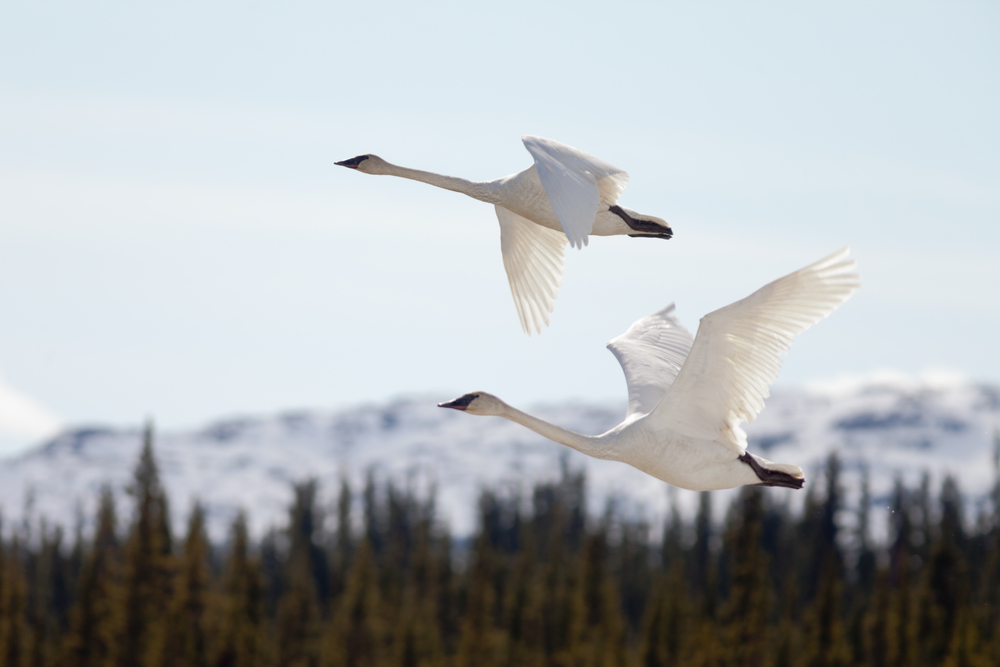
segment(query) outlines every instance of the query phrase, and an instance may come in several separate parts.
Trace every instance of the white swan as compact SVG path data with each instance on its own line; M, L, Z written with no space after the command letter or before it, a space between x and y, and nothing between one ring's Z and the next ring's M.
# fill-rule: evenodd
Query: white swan
M626 235L669 239L672 235L671 226L662 219L638 213L616 204L628 181L628 174L610 164L565 144L535 136L523 136L522 141L534 160L534 165L521 172L491 181L477 182L393 165L375 155L361 155L335 164L370 174L399 176L461 193L494 205L500 225L503 262L523 330L530 335L548 326L565 265L564 249L567 239L575 248L587 245L589 235Z
M633 324L628 331L607 344L623 367L630 396L625 421L602 435L586 436L551 424L516 409L486 392L474 392L438 406L484 415L496 415L515 421L546 437L597 458L622 461L672 485L694 490L715 490L750 484L801 488L805 480L798 466L773 463L746 451L747 443L740 421L752 422L769 394L767 386L777 378L782 356L795 336L836 309L861 286L847 247L820 261L766 285L748 297L702 317L695 339L675 320L673 304Z

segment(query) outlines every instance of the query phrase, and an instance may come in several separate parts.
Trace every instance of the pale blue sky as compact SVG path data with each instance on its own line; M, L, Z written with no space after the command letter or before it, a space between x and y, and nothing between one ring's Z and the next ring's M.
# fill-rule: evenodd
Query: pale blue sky
M1000 7L995 3L558 3L242 3L0 3L0 454L25 446L56 423L134 423L149 415L166 427L193 425L218 415L344 405L414 392L489 390L515 403L625 397L622 373L604 344L635 320L675 300L680 318L694 331L698 318L848 243L855 251L865 288L833 316L799 338L779 379L787 384L890 368L908 373L943 367L979 380L1000 382ZM531 163L518 138L528 132L570 143L630 172L623 205L670 220L675 239L595 238L583 252L571 251L552 326L539 338L521 334L502 268L496 219L490 206L420 184L348 172L332 162L370 151L399 164L483 180L518 171Z

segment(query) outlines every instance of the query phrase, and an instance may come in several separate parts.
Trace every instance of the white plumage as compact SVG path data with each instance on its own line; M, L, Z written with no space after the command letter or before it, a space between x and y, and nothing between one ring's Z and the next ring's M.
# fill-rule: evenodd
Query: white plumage
M712 490L752 484L801 488L804 478L799 466L773 463L746 451L746 437L740 422L752 422L764 405L769 386L778 376L782 354L788 350L795 336L835 310L861 286L847 247L828 257L762 287L748 297L702 317L695 339L676 321L673 304L640 320L608 344L624 370L630 398L625 421L601 436L588 436L566 430L525 413L484 392L474 392L440 405L481 415L496 415L515 421L553 440L599 458L622 461L673 485L694 490Z
M534 168L555 214L571 245L578 248L586 245L602 199L606 205L614 205L628 184L628 174L617 167L577 149L553 140L529 135L522 137L522 141L534 160Z
M492 181L478 182L393 165L375 155L367 154L336 163L369 174L392 175L419 181L464 194L495 205L500 226L503 261L522 328L526 333L541 332L549 323L565 265L564 251L567 240L575 247L587 245L590 235L622 235L670 238L673 231L663 219L637 213L616 204L628 181L627 173L578 149L542 137L524 136L522 140L535 163L524 171Z

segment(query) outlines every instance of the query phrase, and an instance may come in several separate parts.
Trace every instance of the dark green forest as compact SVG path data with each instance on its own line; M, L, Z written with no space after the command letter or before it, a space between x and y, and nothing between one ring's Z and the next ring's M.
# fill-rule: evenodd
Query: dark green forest
M608 509L602 516L587 516L585 478L566 470L558 482L536 486L527 498L486 491L479 497L479 531L467 540L455 540L435 517L433 500L372 479L358 492L339 480L336 504L320 506L317 480L296 485L286 527L255 542L248 536L246 516L237 517L226 544L211 544L206 536L204 512L195 506L183 535L172 535L167 498L158 474L149 430L130 490L130 508L116 508L110 490L102 493L94 530L68 537L58 528L5 526L0 541L0 667L95 667L378 666L395 667L548 666L655 667L671 665L878 666L999 665L1000 655L1000 491L968 513L955 480L909 488L898 482L892 495L888 543L875 545L869 535L866 490L858 511L846 508L837 459L829 459L824 475L809 485L801 512L789 510L786 493L745 487L727 509L722 525L712 522L712 494L702 492L697 517L690 523L674 512L663 526L651 526Z

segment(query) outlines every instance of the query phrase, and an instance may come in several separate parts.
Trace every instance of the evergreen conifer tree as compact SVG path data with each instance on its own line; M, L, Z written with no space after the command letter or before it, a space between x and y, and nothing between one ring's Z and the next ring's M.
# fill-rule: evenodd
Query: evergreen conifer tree
M209 547L204 531L204 512L200 504L196 502L190 515L187 534L173 589L173 597L167 610L162 637L162 644L157 650L159 657L156 663L161 667L208 667L207 639L204 624L208 598L209 574Z
M890 633L890 595L888 575L887 571L880 569L876 572L875 578L874 591L871 597L871 603L865 612L864 635L864 652L861 658L855 664L862 664L868 667L887 667L890 663L890 647L892 640Z
M508 666L523 665L530 667L541 667L545 662L545 624L543 598L542 564L539 560L532 521L526 521L519 524L520 536L518 542L519 548L510 556L513 560L510 571L510 582L506 590L503 608L503 625L506 637L505 656L502 663Z
M385 649L384 629L382 625L376 567L373 549L366 538L356 553L345 591L339 601L323 640L322 663L325 667L378 667L383 664Z
M668 571L670 566L675 559L683 557L682 536L684 526L681 518L677 496L677 487L668 486L668 496L670 509L664 526L661 553L661 561L662 571Z
M287 559L282 558L278 544L279 538L278 531L272 528L266 532L261 540L259 550L260 572L262 580L265 617L269 619L276 618L281 599L284 595L286 587L285 574Z
M312 586L315 590L315 597L321 608L327 604L329 590L329 566L326 553L319 545L324 516L317 502L318 486L314 478L294 486L294 503L291 510L289 530L290 560L300 552L304 556Z
M712 549L712 492L704 491L699 493L699 505L695 520L695 542L689 556L689 570L691 574L691 584L696 602L692 631L690 663L697 667L715 667L722 664L724 657L721 652L721 639L718 634L719 626L717 620L718 608L718 587L719 583L716 570L717 560Z
M904 487L902 478L896 477L890 503L890 529L889 566L890 604L888 628L889 637L888 652L890 664L906 666L912 665L917 654L913 632L914 625L913 594L911 587L913 582L912 567L912 539L913 529L911 496Z
M611 579L608 563L608 526L606 522L586 538L584 548L579 557L577 583L572 598L569 652L572 664L590 667L624 667L627 660L625 649L625 624L616 587Z
M7 588L7 580L8 574L6 560L6 549L3 537L3 522L2 513L0 513L0 657L6 656L6 635L7 629L6 610Z
M925 470L922 475L920 485L913 496L911 514L915 513L918 518L913 523L918 532L919 539L915 540L914 551L924 563L928 560L932 543L934 542L933 519L931 508L930 473Z
M315 589L309 568L309 562L306 552L297 551L292 553L288 563L289 573L289 584L279 602L277 618L277 651L278 663L290 667L312 667L317 663L319 647L318 643L320 618Z
M871 596L875 588L876 564L876 555L870 544L869 525L871 499L870 498L868 468L864 467L862 471L861 488L857 514L856 541L857 545L857 559L852 582L850 600L851 615L849 631L852 661L857 664L863 663L868 650L868 636L866 628L871 602Z
M985 563L981 598L985 609L983 625L990 640L987 652L989 658L996 664L1000 664L1000 427L994 431L993 445L994 484L990 496L990 519L985 536L987 551L984 559Z
M21 550L18 538L16 534L5 559L4 598L0 600L0 646L4 650L0 655L0 665L7 667L21 667L27 663L28 650L32 639L30 630L25 620L27 588L27 581L20 563L21 557Z
M930 475L924 470L918 489L912 494L911 509L915 531L912 549L910 589L904 593L911 598L913 608L910 635L912 641L913 665L938 665L947 652L950 639L950 627L947 638L937 616L940 609L935 605L933 587L931 583L931 570L932 550L937 542L931 508Z
M329 570L323 552L316 543L316 530L321 521L316 505L316 484L313 480L295 486L295 500L291 509L288 536L290 545L286 571L287 588L278 605L277 618L277 654L279 664L290 667L312 667L319 660L321 605L325 600L326 577Z
M939 527L936 538L930 549L930 560L925 569L922 599L926 600L929 620L923 629L925 633L923 639L925 660L930 664L942 664L956 642L964 646L965 638L955 636L961 634L959 620L968 603L967 568L962 548L965 538L962 522L962 500L955 480L950 476L945 478L940 495L941 510Z
M803 639L801 616L800 612L801 604L796 574L792 569L784 574L785 581L782 590L782 598L774 650L774 667L797 667L802 661L803 653L802 649Z
M761 489L753 487L743 487L738 502L738 512L735 523L731 528L730 546L732 569L730 590L725 613L725 620L730 651L729 661L733 666L748 665L762 665L768 663L770 640L768 630L771 600L766 556L761 546L761 528L763 517L763 499Z
M565 493L567 474L564 469L563 480L560 484L543 484L536 486L533 492L533 512L530 523L534 543L538 544L539 553L542 558L540 569L544 651L549 664L556 664L566 652L570 641L571 593L576 584L573 560L576 530L573 526L572 513L566 510L567 502L572 502L573 495ZM579 502L585 502L581 496Z
M376 488L373 472L369 471L365 481L362 497L362 505L364 526L363 530L365 539L367 539L376 558L382 553L384 532L382 526L383 522L381 508L376 495Z
M673 558L666 572L657 577L647 603L642 633L639 644L639 666L644 667L670 667L681 664L687 652L687 634L689 619L687 582L685 581L683 559Z
M445 647L442 639L438 606L440 595L438 588L440 560L434 551L433 518L433 506L431 501L417 513L409 571L402 595L398 621L393 634L393 648L390 664L396 667L432 667L443 664L445 657Z
M711 549L712 527L712 497L711 492L703 491L699 493L699 504L695 522L695 542L691 557L690 570L692 577L691 582L696 594L700 599L702 608L698 615L714 617L716 602L716 582L713 569L714 561Z
M130 491L135 501L134 518L124 547L122 588L115 609L115 627L112 645L112 664L116 667L139 667L156 660L154 643L162 630L162 611L169 606L170 593L171 551L168 508L153 452L153 431L150 423L144 431L143 446Z
M849 657L844 635L843 620L843 558L837 542L837 526L835 517L840 506L842 492L839 481L840 465L834 453L828 460L826 475L826 497L819 508L817 530L818 538L813 556L813 567L819 566L816 593L806 617L807 623L806 643L804 650L806 664L810 667L833 667L847 664Z
M40 530L40 543L37 550L29 550L28 561L29 565L28 574L27 619L31 629L32 640L28 648L28 665L43 667L57 663L61 656L61 646L68 621L68 609L70 601L68 565L62 549L62 528L58 525L51 531L43 519Z
M690 598L684 568L684 552L682 544L683 523L679 511L676 487L670 486L668 492L670 510L664 528L660 552L661 562L660 571L653 580L645 607L638 644L638 658L640 667L657 667L680 664L685 651L686 627L690 620L686 602Z
M453 655L460 630L460 619L458 599L458 578L453 567L452 550L452 538L446 530L436 539L437 551L434 555L433 566L430 570L431 583L427 589L427 594L436 612L436 623L442 644L447 655Z
M249 539L245 514L241 511L234 521L231 533L230 551L226 564L219 603L218 620L219 636L212 663L216 667L262 667L264 655L264 611L263 588L258 561L252 558L249 552Z
M495 621L497 597L494 587L494 574L497 567L497 557L489 538L489 529L484 524L479 531L471 557L472 565L467 576L465 609L462 616L460 634L456 650L455 663L456 667L489 667L500 664L502 647Z
M838 542L838 526L836 517L841 508L843 491L840 484L840 462L835 452L827 459L826 474L826 497L820 508L819 527L819 538L815 546L816 552L814 559L816 571L821 572L829 567L838 578L843 575L843 557Z
M70 607L75 606L76 597L76 593L79 589L79 578L83 567L86 548L86 541L84 537L84 518L82 509L78 505L76 513L73 547L69 554L67 561L68 587L72 594L71 599ZM98 497L100 499L100 491Z
M619 521L620 539L614 551L617 555L615 562L614 578L618 580L622 610L625 616L627 633L633 629L638 629L642 622L644 609L647 605L654 576L651 561L652 550L649 543L649 527L644 521ZM634 637L628 634L631 644Z
M409 585L403 593L399 619L394 630L393 647L390 660L387 664L393 667L436 667L444 664L445 658L432 606L427 601L418 598L415 586Z
M116 531L116 517L113 492L106 484L101 490L94 537L90 548L85 556L78 582L76 601L70 615L70 628L64 655L66 664L76 667L104 667L109 664L113 634L112 604L117 593L116 588L119 571L119 547Z
M955 626L948 650L948 656L941 664L945 667L989 667L996 664L991 662L984 653L979 631L970 608L966 606L959 609L955 622Z
M380 563L380 584L385 596L385 601L391 609L398 609L402 607L401 595L404 588L414 537L414 523L416 519L415 502L411 495L402 492L389 481L386 485L386 519L385 552Z
M352 514L352 493L348 482L346 478L341 480L336 510L337 524L331 561L330 593L331 599L336 600L343 592L346 585L347 574L350 568L355 546L351 522Z

